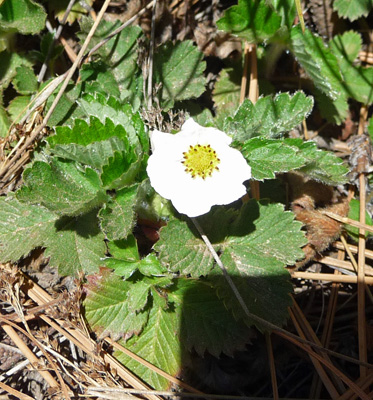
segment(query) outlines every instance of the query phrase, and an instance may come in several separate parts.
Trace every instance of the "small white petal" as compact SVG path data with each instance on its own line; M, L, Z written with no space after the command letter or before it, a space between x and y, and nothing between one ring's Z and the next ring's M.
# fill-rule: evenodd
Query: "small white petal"
M243 182L251 178L251 168L238 150L228 147L232 140L228 135L214 128L205 128L196 123L192 118L185 122L179 134L173 135L155 130L151 134L151 144L153 153L148 160L147 172L152 186L162 196L170 200L178 211L191 217L199 216L208 212L213 205L222 205L229 204L243 196L247 192ZM209 145L215 151L220 161L218 165L219 170L214 170L211 177L202 178L198 176L192 178L191 174L185 171L185 167L182 163L184 157L183 153L188 152L190 147L198 144Z

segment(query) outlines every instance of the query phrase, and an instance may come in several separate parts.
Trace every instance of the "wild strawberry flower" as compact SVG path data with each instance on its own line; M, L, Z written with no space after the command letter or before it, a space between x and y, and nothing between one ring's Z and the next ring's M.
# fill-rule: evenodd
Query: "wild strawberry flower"
M150 134L152 153L148 161L147 172L152 186L161 196L171 201L178 212L194 217L207 213L213 205L222 205L229 204L246 194L246 189L243 182L251 178L251 169L242 155L239 151L230 147L232 139L222 131L211 127L203 127L190 118L183 125L180 132L176 134L172 134L154 130Z

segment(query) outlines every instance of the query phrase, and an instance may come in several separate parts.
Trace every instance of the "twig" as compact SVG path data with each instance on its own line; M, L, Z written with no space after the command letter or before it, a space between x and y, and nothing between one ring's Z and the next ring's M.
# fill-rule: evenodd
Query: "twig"
M15 396L16 396L17 399L24 400L34 400L33 398L16 390L13 388L1 382L0 383L0 388L9 393Z
M153 0L149 3L132 17L114 31L99 43L91 49L87 55L82 59L82 63L83 62L88 58L95 52L104 45L112 38L115 36L128 26L130 25L138 18L142 15L154 5L155 1L156 0Z
M373 226L368 225L364 222L360 221L356 221L351 219L347 217L343 217L335 213L327 211L319 211L323 214L339 222L346 224L371 232L373 232Z
M273 397L274 400L279 400L279 396L278 389L276 373L275 361L274 359L272 342L270 334L267 331L265 334L266 344L269 362L272 387Z
M31 350L27 346L24 342L16 332L12 326L5 324L1 326L15 344L21 351L25 357L29 360L31 364L35 365L39 365L39 360ZM58 388L60 387L58 383L52 376L49 372L41 369L37 369L41 376L45 379L49 386Z
M324 384L328 391L332 399L336 399L339 395L338 391L337 391L326 372L323 366L318 359L310 355L311 360L320 378ZM306 336L301 327L294 313L293 309L290 309L290 316L299 336L304 339L306 339ZM295 300L294 303L295 306Z
M365 229L360 227L359 232L358 250L359 248L358 259L358 327L359 349L359 359L365 363L367 360L367 346L366 327L365 304L365 275L364 271L365 263L365 247L366 244ZM366 177L364 172L360 169L359 180L360 219L359 220L361 224L365 225L366 219ZM360 112L360 116L358 132L359 136L363 134L365 121L367 117L368 110L367 106L362 106ZM362 155L358 160L358 164L365 165L366 161L366 155ZM367 369L363 366L360 366L360 376L365 377L367 373Z
M74 4L76 0L70 0L70 1L65 11L64 15L60 24L58 27L54 37L54 39L50 44L46 58L43 64L39 73L37 81L40 83L43 79L47 69L47 65L49 60L52 53L53 48L56 42L59 38L62 32L63 27Z
M244 51L244 64L243 73L241 81L240 101L240 104L242 104L246 96L247 82L248 67L249 63L250 53L250 47L249 43L245 42Z
M314 273L298 271L291 272L291 278L301 279L321 281L330 281L336 283L350 283L357 284L358 280L357 281L357 276L344 275L340 275L321 273ZM373 278L365 278L367 285L373 285Z

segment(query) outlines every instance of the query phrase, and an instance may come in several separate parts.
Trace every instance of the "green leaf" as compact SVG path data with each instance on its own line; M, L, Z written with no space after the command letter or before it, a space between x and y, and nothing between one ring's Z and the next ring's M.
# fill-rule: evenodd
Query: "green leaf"
M342 95L341 83L342 78L337 60L333 53L325 46L321 38L312 34L307 28L303 35L299 25L292 28L291 33L291 49L297 60L311 78L318 89L333 100L335 100Z
M17 197L19 200L33 204L39 204L60 215L79 215L103 204L107 199L106 193L101 187L101 183L97 174L94 170L87 168L83 171L78 170L74 163L67 162L63 162L53 159L50 164L41 161L37 161L29 168L24 171L23 176L25 184L17 193Z
M367 127L369 135L371 139L372 142L373 140L373 118L372 116L369 120L368 127Z
M106 189L120 189L126 186L133 184L136 176L140 170L141 162L136 156L132 150L128 152L115 152L113 156L114 157L110 157L107 164L103 166L102 170L101 179L103 184Z
M360 220L360 201L356 199L351 199L350 204L349 202L350 207L348 217L349 218L353 220L358 221ZM349 236L351 237L356 241L358 241L359 237L359 228L357 228L347 224L346 223L344 227ZM371 217L367 211L365 213L366 224L370 226L373 226L373 221ZM372 232L371 232L366 231L365 237L372 236L373 234Z
M291 291L290 276L284 266L293 263L305 255L300 247L306 244L306 240L301 230L302 223L294 221L294 215L290 212L285 212L282 205L261 203L251 201L242 207L238 216L235 211L225 212L220 208L199 219L199 223L219 254L230 275L234 280L246 302L249 309L260 317L277 324L283 323L287 315L287 308L290 303L289 291ZM239 317L243 317L241 309L223 276L216 266L213 270L213 261L210 254L203 241L185 222L173 220L160 233L160 240L154 247L159 253L159 260L171 271L178 271L182 276L187 274L197 277L201 274L208 275L208 279L212 278L212 282L218 289L218 295L223 298L226 304Z
M193 43L192 41L187 40L182 42L177 42L175 45L169 42L158 48L154 56L154 78L155 84L162 84L157 94L159 94L161 107L167 110L173 107L175 101L198 97L205 91L206 79L202 74L206 67L206 63L202 61L203 55Z
M124 277L124 279L128 279L137 269L145 276L159 276L164 275L167 271L167 269L163 268L154 254L149 254L144 258L140 259L138 251L136 239L132 234L129 234L126 240L121 240L109 242L108 245L109 251L112 257L104 259L106 266L115 270L115 274Z
M107 64L101 61L91 62L83 65L80 71L81 78L84 83L85 81L85 92L95 94L110 95L120 99L121 93L120 89L113 72L108 68Z
M228 68L222 70L215 84L212 97L215 104L217 116L216 115L215 122L217 127L223 129L225 118L229 116L233 116L235 110L238 108L240 99L240 91L242 71L242 67L238 68Z
M95 53L101 55L101 68L100 72L103 74L107 71L111 72L117 84L120 93L125 93L124 97L128 98L132 102L135 97L139 97L142 89L141 79L141 72L137 64L137 60L138 40L142 34L141 28L137 26L129 26L116 35ZM101 21L88 47L89 50L99 43L120 26L120 22ZM94 22L89 17L83 17L80 22L81 32L78 36L82 42L86 39L87 35ZM95 67L92 68L94 72L89 79L96 80L97 77ZM100 86L105 90L105 86Z
M321 91L315 87L313 90L316 99L316 103L323 118L325 118L331 123L339 125L344 123L349 113L349 106L346 94L340 96L333 100Z
M92 115L89 120L89 123L80 119L76 120L73 128L66 126L56 127L56 135L51 136L48 138L48 142L53 149L58 144L70 144L72 143L86 146L95 142L102 141L116 136L124 141L127 139L127 134L125 130L122 126L114 124L110 119L106 119L105 122L101 122L100 119Z
M111 335L115 337L122 336L130 337L134 334L139 334L148 320L148 311L137 312L129 308L129 297L133 290L135 293L138 289L134 282L124 281L120 278L114 275L105 276L96 284L87 285L88 294L83 303L86 318L92 329L103 335ZM94 276L91 280L95 282Z
M7 110L12 121L17 123L21 118L24 112L26 111L31 99L31 96L17 96L10 102L7 108Z
M86 274L96 273L103 264L106 249L104 241L104 236L99 228L95 209L89 213L76 217L63 217L56 221L53 234L45 240L46 251L45 255L50 257L50 265L58 267L60 275L79 276L80 271Z
M54 232L54 225L57 219L56 215L40 205L35 206L22 203L11 195L7 197L0 197L0 256L1 262L13 261L17 261L22 257L28 255L34 248L43 246L48 238L52 236Z
M238 0L238 5L233 6L226 10L222 18L217 21L217 25L219 29L232 33L250 43L259 43L272 37L280 27L281 23L281 17L273 9L267 5L265 0Z
M355 65L354 62L361 48L361 38L359 34L352 31L343 33L343 35L336 35L330 43L330 47L338 60L343 77L342 85L348 96L364 104L371 104L373 101L373 67L369 67L367 68Z
M338 15L343 18L348 18L351 22L363 16L366 17L369 13L373 7L373 4L372 0L335 0L333 4L333 9L338 12Z
M71 82L67 87L58 103L58 107L54 110L48 122L48 127L54 128L59 125L65 124L68 122L72 124L73 118L81 118L81 112L77 105L76 101L81 94L82 88L82 84L80 83L76 84ZM48 99L46 103L46 107L45 112L49 110L60 89L61 85L56 88L56 89Z
M208 282L197 280L178 278L174 286L168 295L169 300L182 309L180 327L180 337L181 345L191 352L193 347L200 357L204 357L206 351L218 358L223 353L233 356L235 350L243 349L244 345L250 341L250 332L246 325L239 321L235 320L232 313L226 309L222 301L217 297L215 288Z
M329 42L329 46L332 51L335 55L339 61L339 63L348 64L354 62L358 55L361 49L362 44L362 40L360 35L356 32L352 31L348 31L341 35L337 35Z
M254 138L248 140L241 149L243 155L251 167L252 177L257 180L269 179L273 179L276 173L282 172L286 172L297 169L304 166L306 162L305 157L300 153L296 147L285 144L283 140L270 139Z
M194 277L206 276L211 270L213 266L213 257L191 223L188 223L178 219L172 219L166 226L161 228L160 233L160 240L155 244L154 248L158 253L159 259L163 265L173 272L177 272ZM218 243L223 240L226 233L227 227L232 221L236 215L234 211L220 208L216 208L207 214L199 218L200 223L204 224L206 233L212 243Z
M132 230L135 223L135 215L134 208L137 197L138 185L133 185L133 186L119 190L114 197L110 199L108 203L99 211L99 216L101 228L105 233L108 239L113 240L125 239Z
M11 121L6 111L3 107L4 106L0 105L0 137L5 137L7 136L9 127L10 127Z
M6 51L2 51L0 54L0 91L5 90L9 84L15 76L17 72L17 67L24 65L30 67L31 63L26 57L21 56L14 52L10 53Z
M119 187L124 180L126 184L130 183L134 176L139 173L144 175L149 151L149 140L143 122L138 114L133 114L129 107L122 107L123 111L118 113L109 106L103 106L111 116L116 117L115 122L122 120L123 124L115 125L108 117L103 121L96 117L91 116L88 124L85 120L76 119L73 128L66 126L56 128L56 135L51 136L47 139L53 153L63 158L76 161L93 167L103 172L104 185L112 188ZM97 111L97 104L87 111ZM116 102L114 107L120 107ZM113 181L120 179L117 183Z
M282 18L281 22L281 26L286 26L290 29L293 25L296 14L296 5L294 0L267 0L266 3L272 7Z
M69 4L69 0L48 0L48 7L50 11L54 13L55 18L57 18L61 22L63 18L67 8ZM88 13L87 9L77 2L75 2L72 7L68 15L66 22L71 25L73 23L78 19L79 19L84 15ZM88 6L92 6L94 0L85 0L85 4Z
M180 370L182 361L181 357L180 342L177 334L179 327L179 315L174 311L164 308L159 294L153 291L153 305L150 311L148 321L139 337L134 336L125 343L122 343L126 348L152 364L171 375L175 377ZM165 390L169 388L171 383L146 366L144 366L125 354L120 352L115 352L116 358L144 381L157 390Z
M298 258L303 258L304 254L300 247L306 244L306 240L301 230L301 223L294 221L294 215L290 212L285 212L281 204L268 204L252 200L243 206L239 218L231 225L229 235L222 245L221 250L221 259L229 274L246 304L250 312L268 321L278 325L283 324L287 317L287 307L291 305L291 299L289 295L292 289L289 272L283 267L288 264L293 264ZM227 307L232 310L236 317L242 317L246 323L255 324L260 330L265 328L255 321L249 321L235 297L220 270L216 268L212 271L213 282L218 288L218 294L224 301Z
M58 144L50 150L52 153L57 156L65 159L75 161L85 165L88 165L101 171L103 166L108 163L109 158L114 156L115 152L123 152L126 148L126 143L121 139L115 136L105 140L99 141L84 145L72 143L70 144Z
M94 96L90 95L86 95L82 98L78 100L78 104L87 116L94 116L100 120L104 125L107 119L111 120L114 125L121 125L125 130L129 140L132 145L135 146L138 152L143 151L148 154L149 150L149 141L148 136L145 130L145 126L139 113L134 113L131 106L128 104L123 104L115 98L96 93Z
M19 66L16 70L16 75L14 79L13 84L15 88L20 94L25 95L32 94L37 91L38 87L37 79L32 69L32 68L24 66Z
M78 218L70 218L64 217L58 220L58 216L40 205L36 206L22 203L12 196L0 198L0 258L2 262L10 261L14 262L27 255L36 247L47 247L45 256L50 257L50 265L58 267L60 275L67 275L78 276L80 271L92 273L98 271L105 253L104 235L99 230L95 213L90 213Z
M268 137L269 138L277 137L293 128L302 122L309 114L312 110L313 106L313 98L306 95L300 91L291 96L287 93L277 94L274 98L270 96L259 98L255 105L250 100L246 99L238 109L233 117L228 117L225 122L224 127L225 132L232 135L233 139L242 142L244 142L254 136Z
M286 139L283 141L287 144L298 147L302 156L306 158L306 165L298 170L300 172L306 175L312 179L317 180L330 185L336 185L346 183L348 180L346 175L349 171L348 168L343 165L343 161L331 152L324 151L317 148L316 143L309 141L310 142L305 142L300 139Z
M31 0L5 0L0 7L0 29L7 32L18 32L25 35L28 34L36 34L43 30L45 26L46 14L42 6Z

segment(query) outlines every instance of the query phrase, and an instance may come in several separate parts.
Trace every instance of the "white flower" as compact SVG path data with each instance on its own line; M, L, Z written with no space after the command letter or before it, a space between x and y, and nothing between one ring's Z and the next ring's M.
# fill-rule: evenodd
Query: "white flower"
M170 134L155 130L150 134L152 151L153 152L148 161L147 172L152 186L162 197L171 200L178 212L194 217L207 213L213 205L229 204L246 194L246 189L243 182L251 178L251 169L242 155L239 151L230 147L232 139L223 132L213 128L206 128L199 125L192 119L188 119L184 124L180 132L176 134Z

